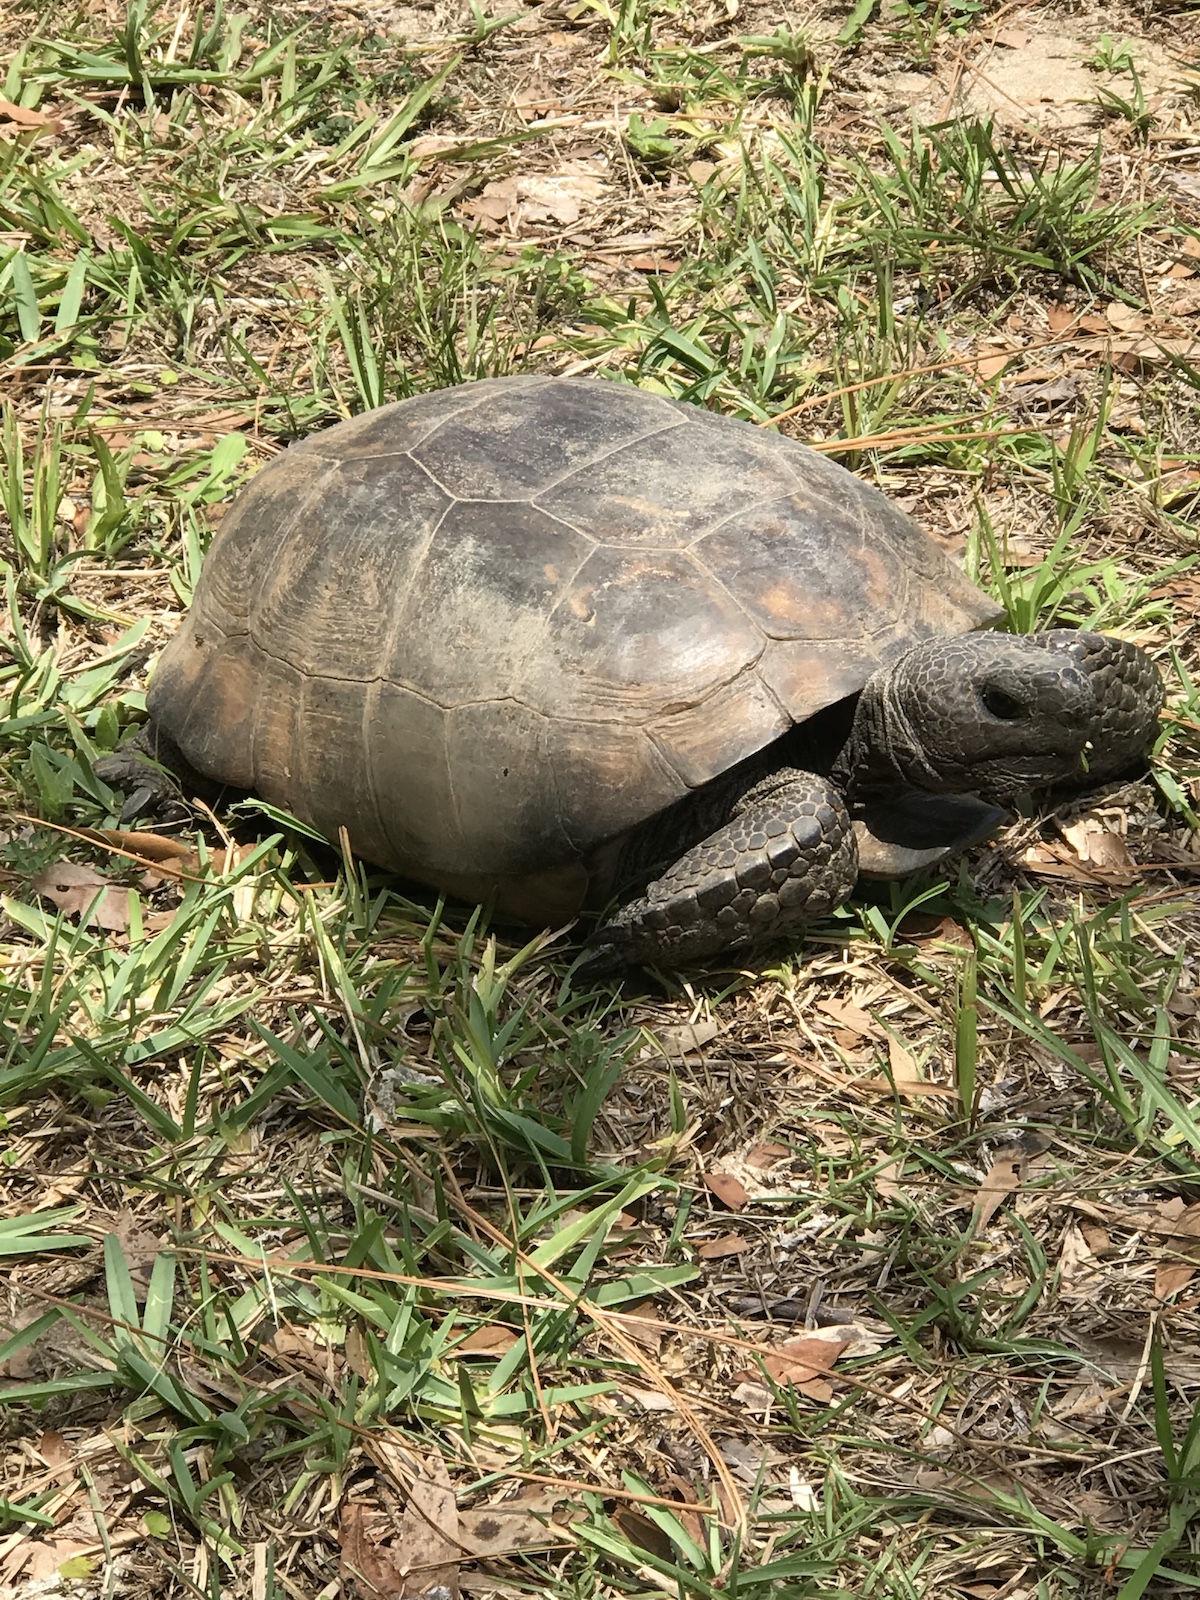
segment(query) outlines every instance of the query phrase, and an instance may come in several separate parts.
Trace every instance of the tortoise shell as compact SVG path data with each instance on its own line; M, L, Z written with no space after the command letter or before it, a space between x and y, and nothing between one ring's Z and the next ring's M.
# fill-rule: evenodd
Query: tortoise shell
M505 909L535 919L572 914L598 850L822 709L857 692L870 674L919 640L989 625L999 613L911 518L847 471L791 439L612 381L526 377L477 382L412 398L344 422L288 449L257 474L224 517L184 624L162 654L147 704L198 771L287 808L332 839L343 826L361 857L473 899L498 890Z

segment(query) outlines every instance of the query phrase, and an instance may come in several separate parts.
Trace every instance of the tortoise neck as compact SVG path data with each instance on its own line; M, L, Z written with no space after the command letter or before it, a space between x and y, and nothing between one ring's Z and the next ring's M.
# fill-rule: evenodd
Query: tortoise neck
M944 786L927 760L920 740L904 708L893 666L875 672L860 693L850 734L834 765L833 775L851 801L901 785L938 791Z

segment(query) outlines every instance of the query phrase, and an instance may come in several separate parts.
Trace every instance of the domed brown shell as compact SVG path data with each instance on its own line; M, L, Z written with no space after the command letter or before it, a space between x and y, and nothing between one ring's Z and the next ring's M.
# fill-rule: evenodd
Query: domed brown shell
M482 381L400 402L340 424L287 450L258 474L225 515L184 624L161 656L148 706L197 769L289 809L335 840L342 826L360 856L454 892L482 894L499 884L510 908L553 917L578 902L591 853L828 705L858 690L871 672L919 640L987 625L998 611L907 515L847 471L786 437L611 381L515 377Z

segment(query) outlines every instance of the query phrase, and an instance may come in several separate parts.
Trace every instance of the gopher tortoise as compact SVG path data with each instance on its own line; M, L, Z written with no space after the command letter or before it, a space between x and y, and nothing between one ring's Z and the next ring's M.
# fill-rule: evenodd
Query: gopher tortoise
M481 381L391 404L294 444L257 475L224 517L185 621L163 652L150 687L142 748L222 784L255 791L371 861L520 921L547 927L617 899L618 908L591 936L592 965L691 963L790 934L847 899L861 868L899 875L984 836L1016 795L1036 788L1097 783L1130 769L1151 747L1163 694L1158 670L1140 650L1112 637L1063 629L1022 637L986 631L1001 613L905 513L847 471L787 437L611 381L528 377Z

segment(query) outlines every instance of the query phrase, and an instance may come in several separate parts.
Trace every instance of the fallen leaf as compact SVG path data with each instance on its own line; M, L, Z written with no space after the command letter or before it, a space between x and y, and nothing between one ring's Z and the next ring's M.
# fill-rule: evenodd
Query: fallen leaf
M1060 333L1065 331L1077 321L1077 313L1067 306L1053 302L1047 308L1046 314L1049 328L1052 333Z
M732 1211L741 1211L749 1202L750 1196L743 1184L730 1174L721 1172L705 1173L704 1182L713 1194Z
M458 1539L468 1554L477 1558L501 1556L515 1552L547 1547L565 1542L563 1529L518 1504L505 1504L467 1510L459 1513Z
M674 1553L674 1548L668 1535L640 1511L626 1504L617 1508L612 1514L612 1519L635 1548L648 1552L662 1562L670 1561Z
M887 1199L899 1199L904 1197L907 1192L902 1182L903 1170L903 1157L893 1156L881 1164L874 1174L875 1186L880 1195Z
M986 381L999 375L1009 363L1012 358L1012 352L998 352L978 357L976 361L974 370L979 378Z
M781 1161L790 1158L792 1151L786 1146L773 1142L767 1142L750 1149L745 1158L747 1166L764 1171L776 1165Z
M105 830L88 831L88 835L146 860L161 864L180 863L196 859L195 849L177 838L149 831Z
M817 1002L817 1009L835 1021L838 1025L863 1038L882 1039L886 1037L886 1031L864 1010L854 1003L836 999L829 999Z
M63 1434L53 1429L48 1429L41 1434L36 1445L37 1452L49 1468L55 1468L67 1465L73 1460L70 1446Z
M900 1081L921 1081L919 1075L919 1062L905 1044L893 1034L888 1035L889 1066L892 1076Z
M660 1048L662 1053L669 1057L681 1057L699 1052L721 1032L721 1025L711 1018L685 1024L654 1029L650 1037Z
M1077 1223L1071 1222L1065 1228L1060 1247L1058 1262L1060 1281L1060 1293L1077 1295L1083 1291L1083 1280L1090 1280L1094 1273L1094 1256L1083 1232Z
M680 263L676 259L661 255L637 255L627 259L625 265L632 270L648 273L674 273L678 268Z
M352 1325L347 1331L344 1348L347 1365L364 1383L371 1383L377 1376L371 1364L369 1349L364 1334L357 1325Z
M985 1228L1006 1198L1018 1188L1021 1180L1022 1158L1018 1152L1007 1151L998 1156L978 1187L974 1208L976 1229L980 1231Z
M1154 1294L1157 1300L1166 1300L1192 1281L1200 1261L1179 1260L1179 1256L1200 1257L1200 1203L1176 1209L1173 1204L1168 1203L1174 1213L1166 1218L1172 1225L1163 1249L1173 1258L1160 1261L1155 1273ZM1160 1215L1166 1211L1167 1207L1160 1207Z
M507 1353L518 1341L521 1336L512 1328L500 1324L482 1325L446 1353L453 1356L476 1355L499 1357Z
M565 227L578 221L586 204L598 201L605 192L605 183L599 176L568 172L559 174L514 176L489 182L478 197L464 205L463 210L484 222L506 227L510 235L519 235L532 224L554 223Z
M764 1368L777 1383L794 1387L812 1399L826 1403L833 1397L832 1385L821 1375L830 1371L847 1346L844 1341L810 1336L789 1341L774 1349L760 1352ZM739 1375L741 1381L754 1383L757 1378L756 1372L744 1372Z
M643 1347L656 1353L660 1350L663 1332L653 1301L644 1300L625 1308L620 1319L620 1329L630 1338Z
M847 1090L862 1091L884 1095L896 1094L904 1098L917 1098L930 1097L953 1098L958 1094L955 1086L916 1079L888 1078L876 1076L855 1079L846 1083Z
M341 1552L340 1571L343 1578L348 1578L368 1600L399 1600L405 1593L405 1571L399 1563L399 1553L394 1549L372 1539L368 1531L369 1522L380 1520L371 1517L367 1507L361 1502L346 1502L343 1507L339 1527L338 1538Z
M29 883L33 891L51 900L61 912L81 918L83 925L93 924L108 931L121 932L129 928L128 890L112 884L110 880L89 866L63 860L39 872Z
M1145 317L1133 308L1115 300L1106 307L1106 321L1119 331L1127 333L1141 332L1145 327Z
M1200 312L1200 283L1191 282L1173 283L1172 288L1164 297L1162 309L1170 315L1177 316L1190 316ZM1193 269L1182 269L1189 271Z
M728 1234L701 1243L697 1248L697 1256L704 1260L716 1260L739 1254L752 1247L752 1243L750 1239L734 1234Z
M459 1521L455 1493L450 1481L444 1459L439 1451L432 1451L426 1463L424 1474L413 1479L402 1516L397 1545L405 1560L405 1586L402 1593L413 1600L442 1588L452 1595L458 1595Z
M30 128L42 128L57 131L61 129L61 124L55 117L33 109L20 106L5 98L0 97L0 117L19 127Z
M1083 818L1061 828L1063 836L1083 863L1105 871L1129 869L1135 866L1124 839L1093 819Z

